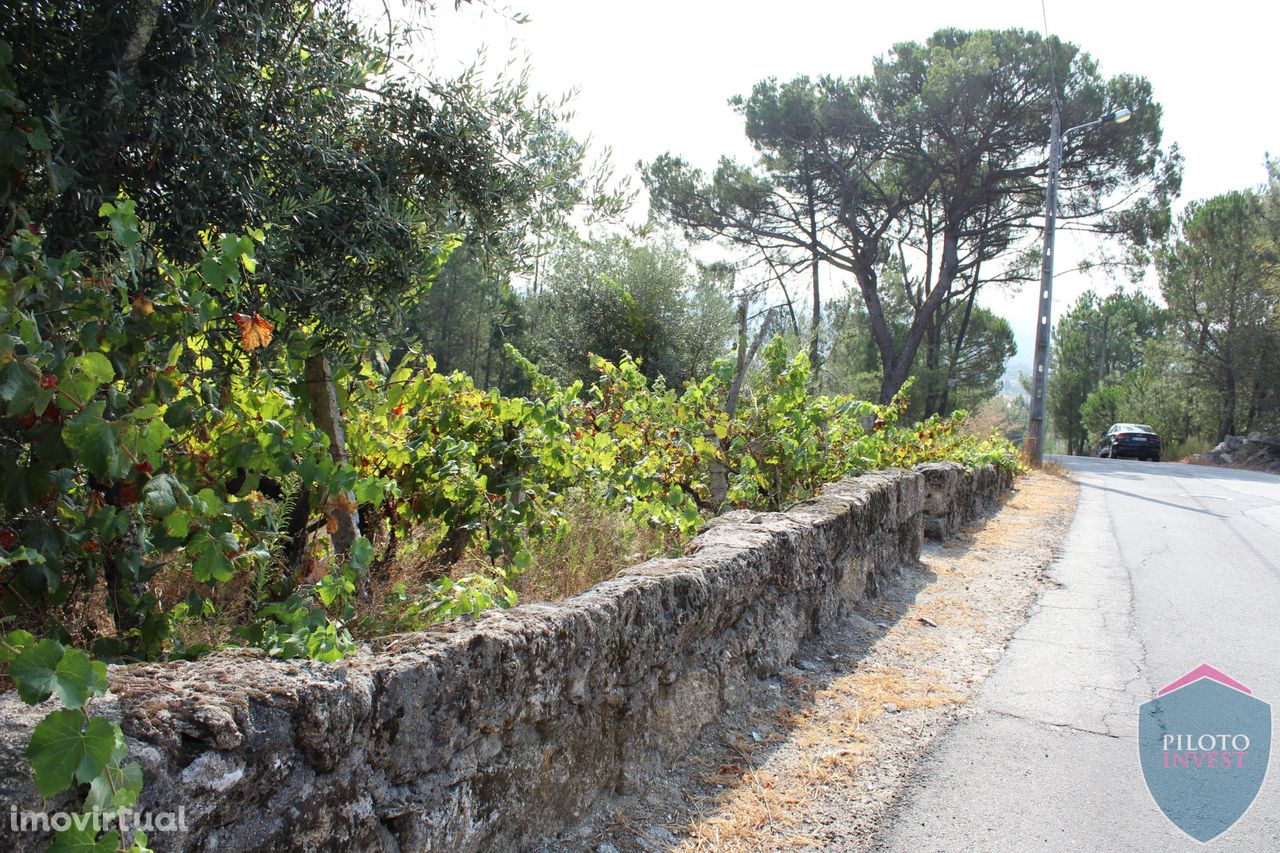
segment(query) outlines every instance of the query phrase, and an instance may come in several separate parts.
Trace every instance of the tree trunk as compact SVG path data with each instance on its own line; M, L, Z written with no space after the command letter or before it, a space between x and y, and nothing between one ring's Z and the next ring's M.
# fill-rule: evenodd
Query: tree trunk
M142 625L142 614L130 605L147 594L149 586L146 582L126 580L127 576L137 578L141 571L142 555L136 520L131 520L127 532L118 538L103 553L103 574L105 589L105 603L115 625L117 634L121 636ZM105 503L123 514L127 511L127 505L122 499L120 483L105 482L89 475L89 489L101 495Z
M882 378L878 399L878 404L887 405L905 381L907 375L900 364L902 360L894 341L877 289L877 276L868 265L854 273L862 296L873 338L881 364Z
M939 413L945 416L950 413L950 395L956 368L958 364L970 322L972 310L976 298L978 281L977 274L979 268L975 267L973 278L974 283L967 299L959 330L951 355Z
M810 333L809 354L813 376L815 380L820 369L820 339L822 308L820 294L820 284L819 251L814 192L812 182L807 186L808 204L809 233L812 274L812 316Z
M292 575L297 575L304 564L307 550L308 528L311 512L311 491L308 484L302 483L294 499L294 504L288 518L283 555L288 572Z
M483 374L483 384L486 391L491 387L490 382L492 364L494 348L494 338L497 333L491 318L488 324L489 335L486 350Z
M135 29L126 44L121 64L126 75L132 76L143 53L151 39L157 24L158 15L163 4L162 0L143 0L138 5Z
M346 464L348 460L340 409L328 361L324 352L307 356L304 372L314 425L329 439L329 454L335 463ZM342 495L326 495L324 500L329 516L337 524L331 535L334 553L340 557L345 557L360 532L354 493L348 492Z
M762 253L763 258L770 268L776 282L783 294L791 323L792 329L798 340L803 339L803 333L798 321L793 300L788 289L785 278L778 270L772 258L766 253Z
M925 359L928 380L924 398L924 416L927 417L939 411L945 391L945 377L938 376L938 369L941 365L942 327L943 319L939 310L928 323L925 338L926 352Z
M737 349L734 375L727 393L725 411L730 421L733 419L747 372L771 322L773 308L767 311L755 335L748 344L747 328L749 304L749 297L743 296L740 301L737 314L738 322ZM709 464L709 475L712 506L718 511L727 500L728 484L728 471L718 454ZM705 436L709 441L715 442L723 455L725 446L712 431Z
M142 560L136 521L131 521L127 535L115 541L104 553L104 580L107 593L107 603L118 635L122 636L142 626L142 614L129 605L142 599L148 591L148 584L143 581L127 581L124 575L129 574L136 576ZM127 571L120 565L126 561L131 561L135 564Z
M879 398L880 405L888 404L910 376L910 368L924 338L927 324L931 322L950 291L958 266L957 258L958 240L954 235L945 235L943 244L941 268L936 283L928 293L917 311L912 325L900 349L896 348L876 288L875 274L867 267L855 274L860 286L884 369Z
M1236 382L1233 370L1228 370L1225 377L1222 412L1222 417L1216 443L1221 443L1227 436L1234 433L1234 421L1236 402Z
M910 374L910 367L912 359L900 355L893 364L886 366L880 389L878 401L880 405L888 405L905 383ZM918 340L912 351L912 356L918 348Z
M1252 431L1261 411L1261 402L1265 395L1260 376L1256 372L1249 398L1249 402L1244 431L1246 434ZM1261 366L1254 369L1260 372Z

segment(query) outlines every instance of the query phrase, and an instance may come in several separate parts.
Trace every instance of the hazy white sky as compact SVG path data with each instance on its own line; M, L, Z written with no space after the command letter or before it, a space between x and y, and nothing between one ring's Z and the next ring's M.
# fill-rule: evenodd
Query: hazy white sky
M1044 29L1040 0L839 2L733 2L697 0L620 3L574 0L512 0L511 8L531 18L519 25L488 8L441 9L432 19L433 34L422 43L420 60L442 72L455 71L487 46L491 65L501 66L511 56L529 59L534 88L553 95L577 89L573 130L613 149L617 172L634 174L634 164L670 150L703 167L711 167L722 153L749 159L740 121L725 102L765 77L824 74L853 75L869 70L871 60L901 40L921 40L940 27ZM1186 159L1182 202L1262 183L1264 153L1280 153L1280 108L1276 100L1275 58L1280 24L1280 2L1223 0L1214 3L1044 0L1049 31L1083 47L1099 61L1103 74L1134 73L1148 77L1163 107L1166 144L1177 141ZM1015 362L1029 361L1034 324L1034 287L1015 295L991 294L984 302L1013 321L1020 348ZM1116 286L1101 274L1066 273L1055 279L1055 315L1089 286L1105 292ZM1059 267L1069 267L1083 249L1076 236L1059 234ZM362 0L381 12L380 0Z

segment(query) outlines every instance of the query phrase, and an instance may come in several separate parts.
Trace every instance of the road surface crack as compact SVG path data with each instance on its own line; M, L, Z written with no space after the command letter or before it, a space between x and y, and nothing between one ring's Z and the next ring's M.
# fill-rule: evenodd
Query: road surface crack
M993 708L980 708L979 712L1021 721L1045 728L1057 731L1066 731L1103 737L1119 740L1131 738L1108 731L1100 731L1066 723L1059 723L1027 716Z

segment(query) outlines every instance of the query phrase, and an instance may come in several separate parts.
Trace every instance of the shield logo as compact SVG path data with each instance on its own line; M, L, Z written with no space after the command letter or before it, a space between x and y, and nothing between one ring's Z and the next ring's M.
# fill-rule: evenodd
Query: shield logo
M1156 698L1140 706L1138 746L1142 770L1152 797L1167 817L1181 830L1203 844L1226 831L1246 812L1260 790L1267 771L1271 741L1271 705L1253 696L1249 689L1205 663L1160 690Z

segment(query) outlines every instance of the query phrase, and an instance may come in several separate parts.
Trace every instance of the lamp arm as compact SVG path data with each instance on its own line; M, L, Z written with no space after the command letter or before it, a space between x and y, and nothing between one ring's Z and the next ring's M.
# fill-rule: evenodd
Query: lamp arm
M1069 128L1062 132L1061 136L1064 140L1071 133L1103 124L1103 119L1099 118L1089 122Z
M1121 108L1099 117L1092 121L1069 128L1061 134L1063 138L1076 131L1093 127L1112 122L1122 123L1128 120L1132 114L1131 110L1127 108Z

